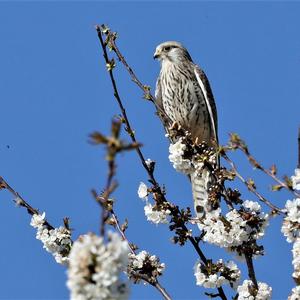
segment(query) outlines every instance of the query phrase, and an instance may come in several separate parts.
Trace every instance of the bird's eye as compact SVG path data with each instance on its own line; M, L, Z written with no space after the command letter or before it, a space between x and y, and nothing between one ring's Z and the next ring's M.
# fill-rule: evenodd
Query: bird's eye
M163 49L166 51L169 51L171 48L171 46L167 46Z

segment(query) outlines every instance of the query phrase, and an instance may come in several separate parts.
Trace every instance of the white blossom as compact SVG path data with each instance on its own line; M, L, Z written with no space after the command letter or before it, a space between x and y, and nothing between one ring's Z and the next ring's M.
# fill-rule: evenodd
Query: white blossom
M129 256L129 257L131 260L131 264L133 268L141 269L143 266L145 260L148 254L145 250L144 250L135 255L135 254L130 253Z
M164 263L160 263L159 258L158 258L154 255L150 255L147 251L143 250L137 254L130 253L128 254L129 260L128 268L130 271L130 269L136 272L140 272L141 270L144 274L150 271L151 269L151 274L146 274L150 277L156 277L162 275L163 272L165 268L165 264Z
M238 283L240 279L241 272L238 267L235 263L234 261L228 261L225 266L232 272L230 275L232 283L233 282Z
M243 207L250 210L250 211L259 212L260 212L261 208L260 204L259 203L254 201L247 200L245 201L244 201L242 205L243 205Z
M230 283L236 286L240 278L241 273L237 266L233 261L229 261L228 263L224 264L222 260L220 260L215 264L214 264L217 269L217 273L211 274L206 274L205 271L206 268L198 262L195 266L194 274L196 278L196 284L202 286L206 288L217 288L225 284L229 284Z
M270 300L271 298L272 292L272 288L267 285L266 283L258 282L258 290L255 296L253 293L255 291L252 281L248 280L244 280L243 284L239 286L238 285L237 291L239 295L237 300Z
M42 215L34 214L31 219L30 225L37 229L36 238L43 243L43 248L47 251L53 255L57 263L63 264L67 264L69 259L68 256L72 245L71 234L70 230L62 226L58 228L49 229L45 224L46 219L45 218L45 211Z
M293 176L291 176L292 183L293 185L293 189L298 190L300 190L300 169L298 168L296 169L295 170L295 175Z
M292 201L288 200L286 203L287 214L291 222L295 222L300 223L300 198L298 198Z
M187 159L183 158L184 152L186 148L186 144L182 143L182 139L179 139L176 143L172 144L170 144L169 149L169 159L173 166L176 170L183 173L188 174L192 173L194 170L194 168L191 161Z
M221 210L220 208L206 213L206 217L199 223L199 227L207 233L204 235L203 240L210 243L218 246L227 248L241 245L243 242L247 241L250 235L256 239L261 238L264 234L264 229L268 223L268 215L262 215L262 219L263 221L260 227L250 227L247 223L247 221L243 219L238 211L234 209L228 212L225 217L222 218L220 214Z
M293 277L297 279L300 278L300 239L298 238L293 245L292 254L293 252L293 259L292 263L294 267Z
M139 198L144 199L146 199L148 195L148 189L145 183L141 182L140 183L138 190L138 194Z
M300 286L296 286L296 287L292 289L292 293L291 294L288 298L288 300L299 300L300 298Z
M30 225L35 228L39 228L39 227L43 226L43 225L45 221L45 213L44 211L41 215L39 214L33 214L31 220Z
M161 224L166 224L168 223L168 219L167 218L170 213L170 211L168 210L157 210L153 209L153 205L147 202L144 208L145 215L147 218L147 220L152 222L156 224L163 223Z
M67 285L70 290L72 300L122 300L128 299L128 287L126 283L121 280L120 275L125 270L128 260L128 253L129 251L127 243L121 239L119 235L115 233L109 233L109 241L106 245L103 238L90 233L82 236L78 240L74 242L69 258L68 278Z
M300 198L297 198L292 201L290 200L287 201L285 206L287 211L287 216L284 218L283 223L281 230L284 235L285 236L286 236L288 242L292 242L296 240L296 239L300 237L300 230L299 232L300 226Z
M156 206L154 206L150 203L148 201L148 189L145 183L141 182L138 189L138 196L142 199L146 200L146 202L144 208L144 212L147 219L149 221L156 224L163 223L165 224L169 222L167 218L170 213L170 210L165 210Z
M45 249L53 255L57 263L65 264L68 263L68 255L70 251L72 245L71 236L70 230L66 229L67 228L60 226L62 227L52 229L50 230L46 228L39 227L37 233L36 238L42 241L44 250Z

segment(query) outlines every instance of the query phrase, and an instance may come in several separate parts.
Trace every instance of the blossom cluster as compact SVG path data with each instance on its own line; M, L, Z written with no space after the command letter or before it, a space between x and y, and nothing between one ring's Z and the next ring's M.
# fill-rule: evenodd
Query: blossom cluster
M270 300L272 295L272 288L267 285L266 283L258 282L258 289L255 288L251 280L244 280L243 284L239 286L238 286L237 290L238 294L238 300Z
M293 258L292 263L294 267L293 277L299 280L300 278L300 239L297 239L293 245L292 254L293 252Z
M129 290L126 282L122 281L120 277L121 273L126 270L129 249L127 243L121 239L119 235L115 233L109 233L109 240L106 244L103 238L91 233L81 236L74 243L69 258L68 278L67 285L70 290L72 300L82 300L86 299L93 300L107 300L111 299L122 300L128 299L128 294Z
M183 139L181 137L177 142L173 144L171 143L169 147L169 159L175 169L179 172L181 172L185 174L191 174L195 170L191 160L183 157L186 149L186 145L183 143Z
M210 263L207 267L202 263L197 262L195 266L195 272L194 274L196 278L196 284L202 286L206 288L217 288L225 284L229 284L233 287L236 287L240 279L240 275L241 273L236 264L232 261L225 263L221 259L215 264Z
M300 278L300 198L296 198L296 199L287 201L285 206L286 210L286 215L283 221L281 230L284 235L289 243L293 243L293 250L292 248L293 258L292 262L294 269L294 271L292 275L296 282L299 282ZM289 299L299 299L300 287L298 286L292 290L292 294L290 295ZM300 187L293 186L293 188L298 188Z
M49 229L49 228L45 223L46 219L45 218L45 212L42 214L34 214L31 219L30 225L37 229L36 238L40 240L43 244L43 248L45 249L53 255L57 263L63 264L67 264L69 260L68 256L72 246L71 234L70 230L62 226L58 228Z
M149 280L155 282L157 277L162 275L163 272L165 268L165 264L160 262L159 258L154 255L150 255L149 253L144 250L136 254L131 253L128 255L129 259L129 260L127 272L130 278L134 280L135 282L139 282L140 280L139 274L144 275L146 275Z
M300 198L297 198L293 200L294 201L288 200L286 203L285 207L287 212L286 216L283 221L283 224L281 230L284 235L289 243L294 242L295 242L296 239L300 237Z
M205 233L203 240L212 244L225 248L237 247L250 239L260 239L264 234L264 230L268 223L269 217L267 214L263 214L260 210L260 206L257 202L245 201L240 210L233 209L224 216L221 213L221 208L207 212L205 218L200 221L199 226Z
M153 222L151 223L160 224L158 223L164 224L168 223L168 219L167 218L170 214L170 210L159 207L156 205L152 205L148 200L148 188L145 183L141 182L138 189L138 196L146 202L144 209L145 216L146 216L148 221Z
M298 190L300 190L300 169L298 168L296 169L295 170L295 175L293 176L291 176L292 183L293 189Z
M293 259L292 263L294 268L293 277L296 282L299 282L300 278L300 198L297 198L293 200L288 200L285 205L286 212L286 216L283 220L281 231L286 238L289 243L293 243ZM300 169L296 169L295 176L292 176L293 186L294 189L299 189L300 185ZM300 287L298 286L293 289L291 295L289 296L289 300L300 299Z
M203 161L207 161L211 164L216 164L216 156L213 150L206 145L204 142L196 146L191 148L189 144L191 141L188 140L189 137L187 133L186 139L185 137L179 138L176 143L171 143L169 147L169 159L175 169L179 172L189 175L195 172L201 172L203 167Z
M292 289L292 293L291 294L288 298L288 300L299 300L300 298L300 286L296 286L296 287Z

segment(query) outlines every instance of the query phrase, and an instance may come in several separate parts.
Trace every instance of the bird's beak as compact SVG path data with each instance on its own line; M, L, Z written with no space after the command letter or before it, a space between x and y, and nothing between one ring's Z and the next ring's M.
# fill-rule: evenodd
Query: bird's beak
M153 57L154 59L158 59L160 57L161 53L161 51L157 50L156 50Z

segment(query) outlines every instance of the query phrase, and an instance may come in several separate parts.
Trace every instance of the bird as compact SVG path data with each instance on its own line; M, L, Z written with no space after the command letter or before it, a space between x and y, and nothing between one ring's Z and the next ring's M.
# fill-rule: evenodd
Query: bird
M218 143L218 126L217 109L211 87L207 77L203 70L196 64L193 61L188 51L181 43L174 41L168 41L162 43L157 46L154 54L154 59L158 59L161 64L160 72L156 83L155 98L155 104L158 110L162 112L166 116L160 119L168 119L175 124L175 123L188 132L193 140L203 141L210 145L214 143ZM207 169L203 169L201 173L195 171L190 176L195 211L197 219L203 217L208 197L208 189L214 180L211 172ZM165 127L167 122L163 122Z

